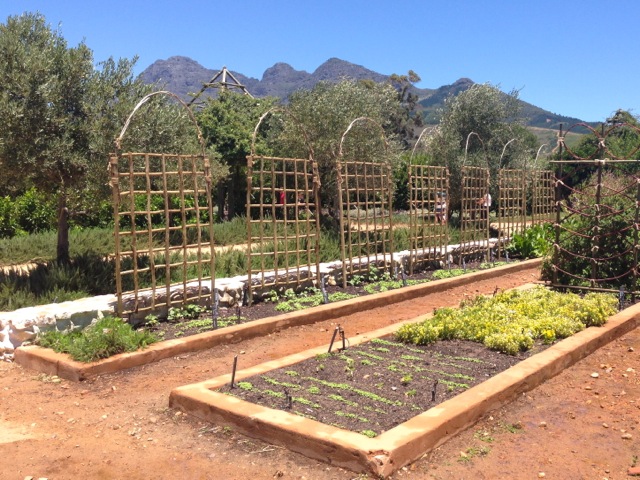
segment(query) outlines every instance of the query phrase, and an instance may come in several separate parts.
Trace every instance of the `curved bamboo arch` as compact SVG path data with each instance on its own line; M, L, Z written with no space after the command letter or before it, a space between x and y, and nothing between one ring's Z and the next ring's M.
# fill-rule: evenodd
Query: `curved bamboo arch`
M422 138L425 133L431 133L437 130L437 126L432 126L428 127L425 127L421 132L416 142L413 147L410 159L410 163L414 156L416 149Z
M564 148L573 159L582 160L591 160L596 158L599 154L599 153L605 149L604 140L598 132L594 128L589 125L585 123L577 123L572 125L567 129L563 133L561 129L558 139L558 147L561 152ZM565 141L566 136L572 129L582 127L583 127L592 132L598 140L599 146L595 153L588 157L582 157L578 155L568 147Z
M539 156L541 151L543 147L548 146L547 144L542 144L539 148L536 154L535 159L534 161L537 166ZM525 165L526 167L526 164Z
M511 143L517 140L516 138L512 138L507 142L505 144L502 151L499 162L499 168L502 168L502 161L504 157L506 150L507 146Z
M297 127L301 129L305 144L308 150L309 157L312 161L314 157L314 152L307 133L302 124L295 115L291 113L288 109L281 107L273 107L264 113L259 119L254 129L252 136L251 148L250 153L252 157L255 156L255 145L258 131L262 123L266 117L275 113L276 112L280 112L285 114L292 118Z
M470 132L467 137L465 147L465 155L462 166L466 166L467 159L468 153L468 149L471 136L474 135L477 137L481 144L484 152L485 156L486 167L489 168L489 163L486 148L484 142L480 136L480 135L475 132Z
M613 125L605 131L603 138L603 142L611 132L619 128L628 127L636 131L636 133L640 134L640 127L629 123L619 123ZM640 149L640 144L635 148L626 154L626 158L632 158ZM607 152L613 159L623 159L616 156L611 153L608 149L605 143L605 148Z
M134 108L127 119L119 135L115 141L116 153L119 153L121 149L121 143L133 117L138 110L154 96L159 95L166 95L176 100L180 105L186 109L191 120L196 128L199 142L201 147L201 154L204 158L206 147L202 133L199 127L192 110L179 96L171 92L162 90L151 93L142 98Z
M388 152L389 145L383 128L380 123L374 120L369 117L358 117L351 122L348 127L343 134L340 141L338 156L339 158L343 158L343 147L344 141L347 135L354 125L358 122L362 121L366 121L371 123L379 128L385 147L385 153Z

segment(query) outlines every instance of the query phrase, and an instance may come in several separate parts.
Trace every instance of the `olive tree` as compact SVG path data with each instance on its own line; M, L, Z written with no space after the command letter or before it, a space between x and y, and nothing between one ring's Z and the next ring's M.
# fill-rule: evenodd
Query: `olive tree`
M276 104L276 98L265 98L257 99L237 92L225 91L220 91L215 98L208 98L202 109L198 111L197 118L207 145L216 155L220 160L219 176L217 180L218 192L217 199L218 211L222 212L226 201L228 204L230 218L244 214L246 198L246 158L250 153L253 132L261 116Z
M343 80L337 83L320 82L311 90L302 90L290 95L288 107L290 114L274 138L276 147L285 156L307 156L311 148L317 163L322 184L321 202L324 206L333 207L336 200L336 163L340 153L341 140L345 132L354 120L361 117L367 117L367 121L353 127L345 137L342 150L343 158L396 163L398 156L398 147L394 133L396 126L395 120L401 115L401 107L397 91L391 84L380 84L368 81ZM389 145L384 144L385 137Z
M451 208L458 209L460 205L460 194L461 170L463 165L489 167L492 178L495 178L500 168L522 168L535 157L537 142L535 136L524 127L520 112L517 90L506 94L490 84L476 84L456 96L447 98L437 127L426 143L426 150L432 164L448 166L451 174Z
M114 141L133 107L151 88L132 76L135 60L106 61L95 67L92 52L83 42L73 48L68 46L60 31L52 29L41 14L27 13L11 17L0 27L0 146L1 189L6 193L14 195L31 187L57 199L58 221L57 261L69 262L69 244L68 239L70 208L87 210L106 201L108 194L107 164L109 153L114 151ZM183 150L187 138L195 138L178 107L164 100L149 103L153 113L133 122L127 143L153 151Z

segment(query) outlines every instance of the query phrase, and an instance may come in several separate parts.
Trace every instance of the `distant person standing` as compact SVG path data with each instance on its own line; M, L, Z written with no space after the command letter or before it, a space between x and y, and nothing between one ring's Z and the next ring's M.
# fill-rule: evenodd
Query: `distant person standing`
M286 193L284 189L279 192L278 197L277 219L278 218L283 219L286 215Z
M436 222L443 225L447 223L447 212L446 193L442 192L438 192L436 197L435 210L435 214Z
M478 199L477 203L480 207L480 218L485 221L488 217L489 210L492 204L492 197L488 191L485 195Z

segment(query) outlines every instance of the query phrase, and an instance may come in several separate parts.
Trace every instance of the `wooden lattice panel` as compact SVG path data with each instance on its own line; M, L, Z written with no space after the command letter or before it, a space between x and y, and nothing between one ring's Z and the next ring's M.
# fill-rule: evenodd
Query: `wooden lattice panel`
M498 241L498 259L505 256L504 247L514 234L523 232L526 226L526 215L527 211L526 207L527 197L527 176L525 170L511 169L500 169L498 177L498 186L497 221L497 230L502 241Z
M319 224L317 204L317 170L313 161L309 159L284 158L260 156L248 156L248 187L247 204L248 236L249 296L256 287L271 287L281 285L299 285L311 279L317 279L319 275Z
M410 236L411 245L408 268L411 274L422 265L431 262L440 260L444 257L449 237L448 221L449 179L447 167L416 165L409 165L409 195L410 201L409 208Z
M391 170L389 164L363 161L346 161L340 163L340 204L341 244L343 268L343 285L346 286L347 280L351 275L368 273L372 265L384 269L391 269L393 265L393 251Z
M490 174L488 168L464 166L462 170L462 190L460 224L460 254L461 258L483 254L488 260L489 254L489 208L493 200L489 192L489 184ZM486 200L490 200L488 205Z
M531 172L531 195L532 199L531 214L531 219L533 224L553 222L556 213L555 194L555 176L553 172L549 170L535 170Z
M209 304L214 287L213 217L209 160L203 156L139 153L124 153L110 159L115 223L115 238L116 286L118 301L117 310L119 315L142 315L146 312L165 311L172 306L190 303Z

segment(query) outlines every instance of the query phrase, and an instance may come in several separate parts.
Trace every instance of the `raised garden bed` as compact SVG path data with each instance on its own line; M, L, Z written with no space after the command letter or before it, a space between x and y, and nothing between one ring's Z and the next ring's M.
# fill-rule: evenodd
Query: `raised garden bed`
M250 305L220 308L214 324L213 311L193 305L182 308L172 308L167 318L160 318L150 315L151 321L140 327L157 336L161 340L168 340L208 332L216 329L245 324L258 320L303 310L324 305L335 305L336 303L398 289L422 285L430 282L454 278L463 275L481 271L488 271L508 264L502 263L470 263L463 268L432 270L421 271L402 280L389 278L388 274L373 273L369 278L359 275L352 278L347 286L326 286L327 303L323 294L318 288L309 288L296 293L293 289L272 290L272 294ZM511 266L518 264L511 262Z
M415 415L448 400L544 349L545 345L538 345L532 350L513 356L489 350L479 343L461 340L441 341L424 346L399 343L390 335L341 350L320 354L306 361L262 375L224 386L218 391L267 407L287 411L329 425L374 437L408 420Z
M535 387L605 344L640 325L640 305L635 305L609 318L605 326L589 328L561 341L494 376L433 407L427 409L404 422L372 438L359 432L369 429L357 427L357 431L352 431L289 412L283 397L282 404L286 409L276 410L220 392L231 384L231 373L211 380L177 388L170 395L170 406L181 409L199 418L219 424L231 425L241 433L292 449L313 458L356 471L386 476L421 456L461 430L475 423L480 416L508 402L518 395ZM275 377L275 370L282 370L285 379L291 376L286 371L296 371L300 363L306 361L317 362L317 356L326 354L328 345L236 372L235 380L237 385L260 376ZM397 330L399 325L385 328L349 339L350 348L365 344L375 338L386 338ZM432 389L423 387L422 395L430 398ZM345 417L338 415L339 420L333 423L341 423ZM340 376L344 377L345 359ZM388 413L389 409L384 407L380 409ZM234 395L241 389L235 387Z
M22 365L50 375L54 375L74 381L80 381L96 375L118 371L146 364L173 356L214 347L218 345L234 343L245 339L269 334L282 329L341 317L369 309L385 306L430 294L444 291L453 287L472 284L478 281L505 275L539 265L542 260L537 259L521 262L513 263L452 278L424 283L334 303L278 315L274 303L260 303L248 308L243 308L239 316L246 317L251 310L257 316L249 322L200 333L185 332L182 336L156 343L145 349L135 352L120 354L100 361L87 364L71 360L68 355L55 353L51 350L33 346L27 346L16 349L15 361Z

